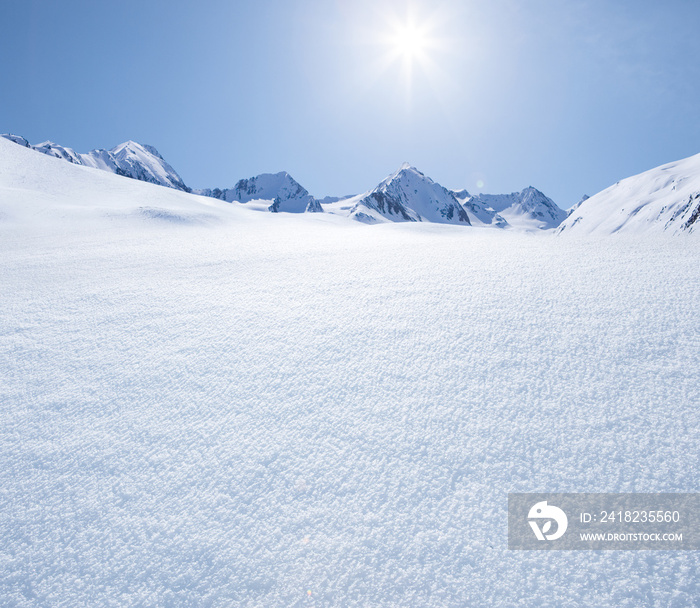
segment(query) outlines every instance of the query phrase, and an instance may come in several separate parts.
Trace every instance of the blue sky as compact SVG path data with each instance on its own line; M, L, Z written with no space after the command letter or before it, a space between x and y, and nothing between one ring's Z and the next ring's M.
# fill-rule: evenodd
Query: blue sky
M15 132L35 143L49 139L82 151L111 147L129 138L156 146L191 187L231 187L239 178L286 169L315 196L356 193L372 187L407 160L446 187L498 193L536 186L565 208L627 176L700 151L700 3L695 0L656 1L574 0L497 0L427 1L363 0L155 1L5 0L0 4L1 56L0 132ZM421 53L412 59L398 54L391 36L411 18L422 35Z

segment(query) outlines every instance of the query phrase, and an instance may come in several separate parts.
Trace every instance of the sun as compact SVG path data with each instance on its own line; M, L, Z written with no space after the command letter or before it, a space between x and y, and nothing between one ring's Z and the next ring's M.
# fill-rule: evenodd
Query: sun
M374 14L359 37L372 52L371 76L368 80L385 83L396 94L396 98L404 97L407 112L412 110L415 99L424 99L430 95L442 95L450 83L445 84L444 68L451 65L455 46L453 41L451 11L442 6L427 8L419 5L417 0L396 0L394 4L401 4L401 10L387 8L385 2L377 3Z
M395 24L393 33L390 39L394 52L405 60L411 61L420 58L424 56L429 46L429 40L426 30L411 22Z

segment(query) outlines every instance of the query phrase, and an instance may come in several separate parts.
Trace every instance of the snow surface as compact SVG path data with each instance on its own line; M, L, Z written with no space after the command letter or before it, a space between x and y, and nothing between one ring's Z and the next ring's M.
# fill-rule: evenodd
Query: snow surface
M666 231L672 234L689 233L699 234L696 223L700 216L700 154L661 166L623 180L592 197L582 200L559 227L557 232L576 235L629 233L634 234L651 234Z
M594 492L695 492L700 486L699 247L687 238L572 239L425 223L366 225L328 214L265 214L52 159L0 139L0 535L0 598L9 606L306 606L689 607L700 599L700 552L514 552L506 549L508 491Z

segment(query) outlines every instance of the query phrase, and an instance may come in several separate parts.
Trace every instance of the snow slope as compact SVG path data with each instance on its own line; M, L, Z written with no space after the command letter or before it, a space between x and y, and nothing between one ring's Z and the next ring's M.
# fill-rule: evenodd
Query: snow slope
M573 214L584 202L590 198L588 195L583 195L581 199L571 207L570 208L566 210L567 216L566 215L567 218Z
M416 221L465 225L470 225L469 218L451 192L405 162L398 171L388 177L371 191L354 197L342 199L324 207L328 211L345 215L364 223Z
M0 220L4 229L9 229L16 225L32 229L45 226L49 229L67 229L73 226L92 225L90 220L96 220L100 229L119 218L157 216L181 223L220 222L229 217L228 206L217 201L149 183L145 183L83 165L67 163L51 155L43 156L29 149L17 146L0 137L0 185L3 195L0 205Z
M511 226L526 229L547 229L554 228L560 224L567 215L565 211L561 209L550 199L538 190L530 186L519 192L498 195L488 194L469 195L466 191L454 192L470 216L475 216L480 224L501 227Z
M508 491L697 491L700 486L700 367L697 330L699 247L688 239L562 239L426 223L366 225L328 214L267 214L61 162L0 140L0 595L7 606L184 606L299 607L303 606L692 607L700 596L700 552L516 552L506 550Z
M76 164L96 168L123 176L188 192L190 190L171 166L166 162L155 148L132 141L125 142L109 150L94 150L86 154L76 153L73 149L48 141L32 146L25 138L10 134L4 134L0 137L36 151Z
M263 174L250 178L240 180L233 189L218 189L195 190L196 193L229 202L248 203L252 201L262 203L267 210L274 212L302 213L307 211L312 212L323 212L321 205L295 180L286 172L281 172L274 174Z
M698 233L697 227L700 216L700 154L658 167L638 175L630 177L583 201L577 207L561 225L557 232L577 235L626 233L647 234L666 232L671 234Z

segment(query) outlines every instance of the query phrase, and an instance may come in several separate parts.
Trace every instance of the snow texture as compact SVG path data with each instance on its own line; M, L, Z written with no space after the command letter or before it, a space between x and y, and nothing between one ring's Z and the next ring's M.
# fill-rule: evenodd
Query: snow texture
M695 492L700 486L699 248L694 238L557 239L551 236L423 223L386 223L369 227L331 214L266 214L55 160L0 139L0 528L0 595L7 606L225 606L618 607L695 607L700 596L700 552L516 552L507 550L507 493L514 491L591 492Z
M667 232L673 234L698 233L700 213L700 154L661 166L621 181L594 196L580 202L558 229L558 233L581 235L606 235L619 233L648 234Z

